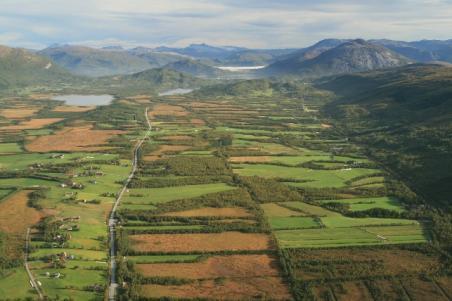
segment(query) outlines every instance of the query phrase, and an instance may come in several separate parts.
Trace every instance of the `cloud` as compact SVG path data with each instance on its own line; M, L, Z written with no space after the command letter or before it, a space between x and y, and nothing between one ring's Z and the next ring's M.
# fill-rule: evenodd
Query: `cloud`
M64 42L102 46L115 44L124 46L151 45L183 46L193 42L204 42L216 45L235 45L251 47L279 48L288 47L304 47L326 37L347 38L351 37L374 38L387 38L405 40L449 38L452 21L452 0L293 0L178 0L172 1L150 0L131 0L127 1L113 0L2 0L0 15L0 25L4 34L0 34L0 43L16 46L33 45L37 46Z

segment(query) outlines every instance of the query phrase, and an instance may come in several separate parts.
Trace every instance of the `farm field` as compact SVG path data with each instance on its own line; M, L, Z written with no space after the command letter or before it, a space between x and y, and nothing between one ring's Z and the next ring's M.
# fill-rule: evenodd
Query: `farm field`
M0 245L16 246L14 250L0 249L11 264L0 276L0 295L15 285L25 288L9 294L9 298L38 298L23 267L25 251L32 275L39 281L39 289L48 299L105 300L109 290L110 259L109 216L121 190L125 184L115 215L116 273L120 300L259 300L378 300L376 292L383 291L370 283L379 283L397 301L404 288L413 298L425 295L419 286L441 299L451 281L442 271L443 258L427 243L433 238L428 221L418 219L407 188L345 138L331 133L335 127L319 113L318 95L307 88L303 106L296 99L267 95L244 97L215 97L135 95L122 95L106 106L71 106L43 97L10 101L0 112L4 118L0 133L0 219ZM137 163L133 170L134 148L147 131L146 108L153 129L136 153ZM29 110L22 112L18 109L32 101L37 103ZM29 228L29 250L24 249Z

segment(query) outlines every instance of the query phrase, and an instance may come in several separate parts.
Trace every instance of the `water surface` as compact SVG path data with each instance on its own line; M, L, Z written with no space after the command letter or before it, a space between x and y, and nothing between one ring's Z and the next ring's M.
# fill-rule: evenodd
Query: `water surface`
M173 89L160 93L159 92L159 96L166 96L179 95L191 93L194 90L192 89L183 89L179 88L177 89Z
M52 98L54 100L64 101L67 105L83 106L102 105L106 105L110 104L113 99L113 97L114 96L105 94L106 95L80 95L73 94L69 95L59 95Z
M265 68L267 66L219 66L215 68L217 68L226 71L236 72L243 71L257 70Z

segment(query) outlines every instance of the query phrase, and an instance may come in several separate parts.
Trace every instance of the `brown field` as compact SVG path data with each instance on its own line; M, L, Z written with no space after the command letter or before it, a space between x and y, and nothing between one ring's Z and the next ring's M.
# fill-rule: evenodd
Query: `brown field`
M199 262L189 263L167 263L145 264L137 264L136 269L143 275L147 277L173 277L193 279L213 279L223 277L256 277L279 276L276 260L268 255L232 255L228 256L213 256Z
M333 299L333 297L328 298L324 297L327 295L331 296L332 294L332 292L329 286L323 285L319 286L316 286L311 289L312 292L316 298L315 300L324 301Z
M53 111L56 112L86 112L95 109L95 106L77 106L61 105L63 106L59 106L55 107Z
M260 205L261 207L264 211L266 216L271 217L283 217L298 216L302 216L306 215L301 212L296 211L288 209L279 205L275 203L265 203L267 204L262 204Z
M150 153L143 157L145 161L154 161L160 159L160 157L166 153L176 152L180 152L185 151L191 148L190 146L182 145L159 145L159 149Z
M237 156L235 157L231 157L229 158L229 162L236 163L244 163L249 162L256 163L269 162L271 158L268 156Z
M372 301L373 299L369 291L365 285L361 282L346 282L341 284L343 289L338 288L333 285L333 290L335 295L338 301L368 301L366 300Z
M249 224L256 224L257 222L257 221L249 219L235 219L231 218L233 219L223 219L215 220L215 223L222 224L242 223Z
M0 115L6 118L11 119L21 119L32 116L40 110L40 108L16 108L12 109L4 109L0 110Z
M304 251L298 255L301 260L319 260L328 262L337 259L344 260L353 262L340 264L336 262L333 266L335 270L330 270L327 274L323 274L320 278L327 277L343 277L343 275L348 275L352 270L355 276L362 275L401 275L417 273L434 273L439 269L440 263L437 256L429 256L419 252L394 248L389 249L358 249L342 250L338 249L318 250L308 250ZM302 279L312 278L313 276L301 269L295 272Z
M27 206L28 198L28 194L32 191L23 190L15 193L10 196L5 200L0 203L0 231L2 231L11 234L25 235L27 228L39 222L39 220L43 217L43 213L42 213L35 209Z
M231 107L231 106L227 101L217 102L204 102L194 101L187 104L193 108L216 108L227 107Z
M144 104L145 103L150 103L150 96L148 95L138 95L134 96L131 96L126 98L134 101L136 101L135 102Z
M452 298L452 277L441 277L437 279L437 281L438 285L442 288L449 297Z
M167 136L159 137L159 140L179 141L184 140L192 140L193 138L192 136L184 135L170 135L172 136Z
M206 124L204 120L197 118L193 118L191 119L190 120L191 124L195 125L196 126L202 126Z
M141 104L145 104L150 103L150 99L134 99L134 102Z
M21 122L19 124L15 125L11 125L0 128L0 130L20 130L35 129L39 129L51 124L61 121L64 118L43 118L39 119L33 119Z
M271 248L270 236L263 234L247 233L233 232L224 232L220 233L205 233L183 234L152 234L134 235L130 236L132 247L135 251L166 252L192 252L196 251L203 252L209 252L227 250L265 250Z
M155 106L154 106L152 111L148 113L150 117L162 116L186 116L190 113L183 108L184 107L165 104L159 104Z
M219 283L213 280L197 281L191 284L181 285L172 285L168 286L160 285L143 285L141 288L141 294L147 297L154 298L169 297L185 299L194 298L202 298L220 300L291 300L292 298L285 283L278 277L248 277L243 278L227 279Z
M52 94L38 93L33 93L35 94L30 94L29 97L30 99L39 100L47 99L51 99L53 96Z
M409 296L411 300L422 301L428 301L432 300L439 301L447 301L449 300L437 286L433 282L421 280L421 279L414 278L412 279L407 279L402 281L402 283Z
M208 217L212 216L217 217L248 217L252 215L249 212L242 208L235 207L233 208L217 208L208 207L204 208L196 209L176 212L169 212L161 215L166 216L192 217Z
M124 131L116 130L93 130L91 126L84 125L79 127L67 127L51 135L41 136L29 142L26 146L26 150L33 152L64 151L94 151L107 149L109 147L103 146L112 136L125 133Z
M403 289L400 282L397 280L373 280L372 282L374 287L378 288L382 294L382 300L394 301L401 300L401 297L404 296Z

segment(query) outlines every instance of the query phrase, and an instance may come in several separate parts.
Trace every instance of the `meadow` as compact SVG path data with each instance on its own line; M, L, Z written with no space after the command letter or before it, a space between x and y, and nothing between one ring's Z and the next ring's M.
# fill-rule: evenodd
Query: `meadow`
M11 102L4 114L18 119L6 120L0 133L0 172L0 207L17 193L22 193L22 209L37 218L21 222L21 236L31 227L29 261L33 275L40 281L43 294L49 298L71 298L75 300L104 300L107 291L109 253L107 220L117 195L130 172L133 147L146 128L143 111L148 107L153 130L139 152L137 170L119 204L117 236L117 271L120 300L186 299L277 300L299 300L312 295L321 300L346 300L352 295L367 300L374 297L370 283L401 283L414 295L423 295L415 290L416 283L430 287L414 278L420 275L434 275L441 265L438 255L426 246L432 237L429 223L420 222L411 212L410 191L376 163L367 157L364 151L334 131L334 125L319 112L319 93L306 89L302 107L299 99L265 95L242 97L212 97L201 99L184 96L121 95L109 105L101 107L67 107L57 102L42 100L36 103L37 108L20 115L14 108L30 101ZM9 292L11 298L36 297L22 264L24 240L15 239L20 251L0 276L0 293ZM446 277L436 282L443 289L448 282ZM10 293L14 285L25 288ZM418 268L409 263L419 259ZM344 270L349 278L341 278ZM397 278L407 272L407 278Z

